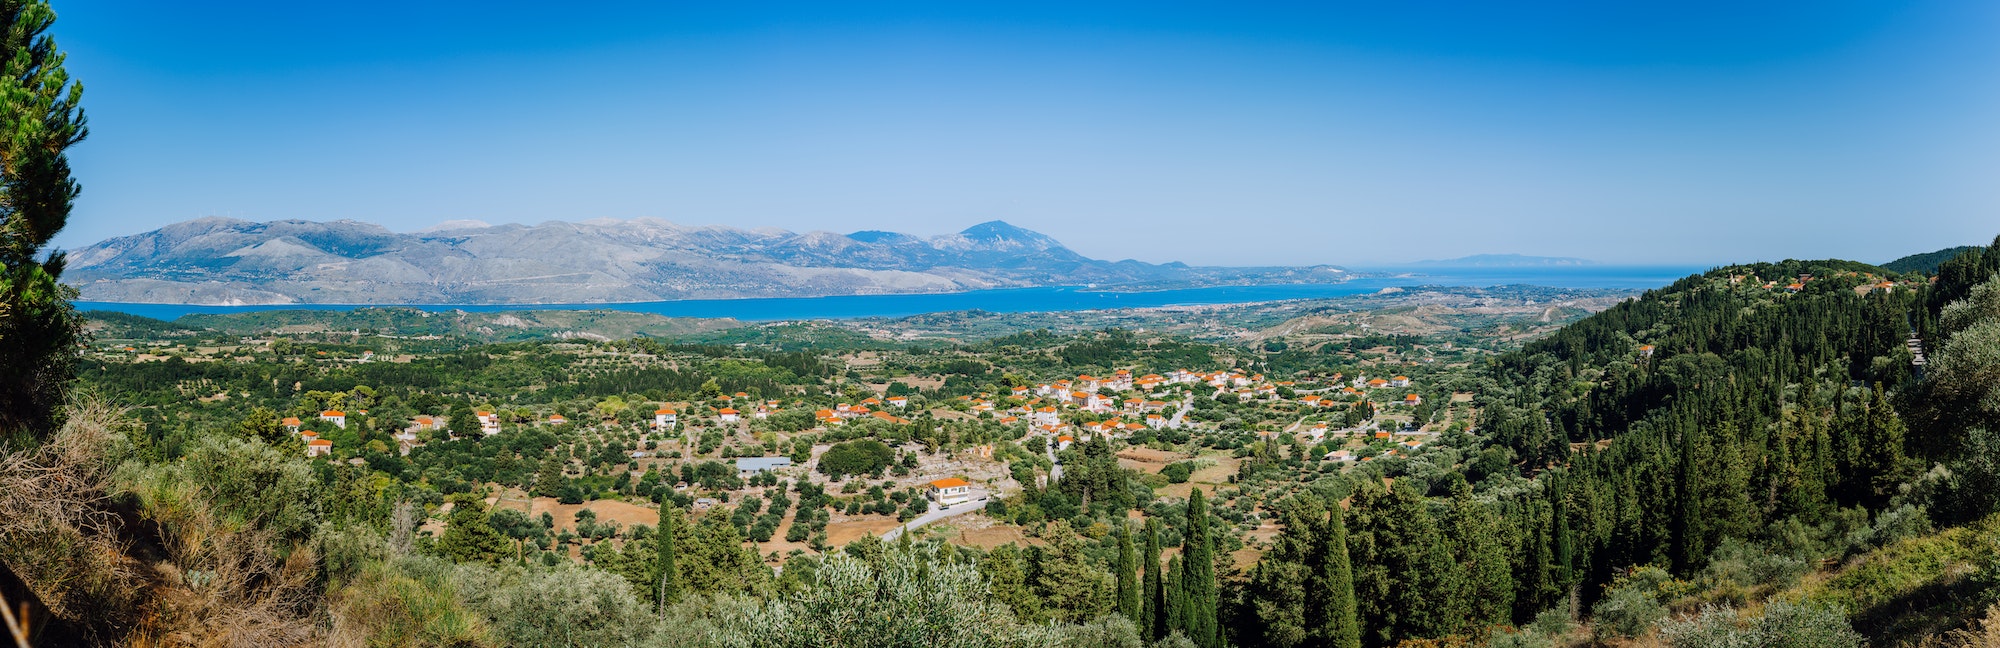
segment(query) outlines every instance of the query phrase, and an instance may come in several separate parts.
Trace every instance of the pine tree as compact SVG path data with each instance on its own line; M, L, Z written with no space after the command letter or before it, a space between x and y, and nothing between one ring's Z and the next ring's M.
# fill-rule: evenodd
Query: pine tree
M1113 578L1085 555L1081 539L1065 521L1059 520L1050 524L1043 536L1049 539L1049 545L1039 548L1040 558L1036 563L1034 590L1043 603L1043 609L1051 619L1074 623L1086 622L1103 614L1105 609L1112 606Z
M1244 611L1256 620L1255 626L1239 630L1245 639L1255 639L1263 645L1281 648L1316 644L1313 639L1315 629L1313 608L1325 599L1320 581L1319 564L1323 549L1319 519L1325 515L1315 498L1296 498L1281 511L1283 529L1252 570L1244 592Z
M1874 385L1871 399L1864 417L1861 434L1860 471L1871 496L1870 504L1880 506L1904 479L1905 468L1908 463L1905 453L1906 426L1889 403L1882 383Z
M1026 623L1039 623L1045 621L1040 598L1034 595L1028 581L1028 570L1019 549L1011 543L996 548L978 563L981 573L990 585L993 600L1010 608L1017 619Z
M1158 518L1147 517L1145 524L1146 545L1141 565L1143 572L1142 586L1144 591L1144 610L1138 623L1142 635L1151 640L1157 641L1166 635L1168 618L1167 609L1167 589L1160 562L1162 551Z
M533 487L533 494L538 497L555 497L559 495L565 482L563 473L564 463L558 456L550 456L543 460Z
M1183 543L1184 557L1179 582L1182 593L1180 600L1186 611L1180 614L1184 634L1200 648L1218 648L1221 644L1217 615L1219 602L1219 596L1214 568L1214 547L1209 526L1207 502L1199 488L1191 491L1187 511L1187 534Z
M1121 614L1136 623L1141 615L1141 603L1140 577L1138 573L1138 557L1132 541L1129 526L1121 521L1118 525L1118 556L1116 580L1117 603Z
M508 550L509 543L491 524L481 498L470 496L461 496L453 500L454 509L448 518L448 525L438 544L438 550L460 562L484 561L491 564L496 563L504 556L513 553Z
M1327 528L1320 536L1321 541L1316 561L1318 569L1317 588L1320 596L1309 597L1308 621L1314 629L1314 637L1320 644L1334 648L1359 648L1361 632L1356 604L1352 568L1347 546L1347 535L1343 511L1338 501L1329 505Z
M655 538L656 551L655 580L657 584L657 598L659 613L664 616L667 606L677 599L681 590L681 578L678 563L677 547L680 524L679 509L663 505L661 509L660 525Z
M1477 636L1493 626L1506 623L1510 615L1514 591L1502 524L1485 505L1473 499L1470 486L1462 481L1453 484L1449 522L1444 535L1452 540L1459 578L1457 590L1467 610L1458 634Z
M0 444L21 433L32 439L43 438L57 427L74 371L82 321L70 303L76 291L59 283L67 258L61 251L43 251L54 236L64 227L80 187L71 178L65 150L87 137L86 119L79 104L83 85L70 79L64 68L65 56L46 33L56 16L46 2L15 2L0 3L0 115L0 188L0 368Z

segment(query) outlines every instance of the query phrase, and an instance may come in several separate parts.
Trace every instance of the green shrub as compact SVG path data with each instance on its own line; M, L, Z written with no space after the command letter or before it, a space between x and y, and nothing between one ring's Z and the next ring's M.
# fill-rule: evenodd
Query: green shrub
M1764 617L1744 620L1736 609L1707 605L1698 613L1685 618L1665 621L1660 624L1661 635L1672 648L1864 648L1866 640L1851 628L1843 610L1836 606L1818 603L1793 604L1775 600L1766 606Z
M1667 615L1666 607L1652 597L1649 587L1642 583L1633 583L1615 588L1593 607L1593 631L1598 638L1621 637L1638 637Z
M818 470L836 480L850 474L875 474L894 462L894 451L882 442L871 440L859 440L835 444L821 456Z

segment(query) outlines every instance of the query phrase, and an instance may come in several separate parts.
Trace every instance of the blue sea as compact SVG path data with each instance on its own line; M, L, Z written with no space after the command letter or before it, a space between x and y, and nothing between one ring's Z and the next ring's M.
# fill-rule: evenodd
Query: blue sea
M1662 287L1705 268L1681 266L1561 266L1553 267L1485 268L1358 269L1391 274L1359 278L1341 283L1206 287L1148 291L1122 291L1080 286L985 290L936 294L868 295L800 298L762 298L578 304L436 304L398 305L432 311L607 310L652 313L675 317L728 318L750 321L897 317L929 313L977 310L992 312L1040 312L1193 305L1208 305L1338 297L1372 293L1384 288L1422 286L1480 287L1523 285L1586 289L1646 289ZM76 302L79 310L108 310L167 320L193 313L234 313L279 310L350 310L367 305L303 304L252 306L213 306L103 302Z

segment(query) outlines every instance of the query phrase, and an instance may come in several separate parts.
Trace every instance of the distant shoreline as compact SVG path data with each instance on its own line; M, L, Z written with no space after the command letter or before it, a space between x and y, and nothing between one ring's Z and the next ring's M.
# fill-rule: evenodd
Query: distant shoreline
M1176 306L1198 306L1341 297L1372 293L1382 289L1427 286L1470 288L1519 285L1564 289L1606 289L1639 290L1662 287L1705 267L1589 267L1461 269L1454 272L1361 277L1338 283L1229 285L1150 290L1121 291L1113 287L1068 286L994 289L940 293L908 293L803 297L776 297L556 304L341 304L307 303L226 306L216 305L78 301L79 310L107 310L171 321L183 315L298 310L351 310L369 308L406 308L430 312L485 312L547 310L600 310L649 313L670 317L729 318L747 321L769 321L887 317L979 310L991 312L1057 312Z

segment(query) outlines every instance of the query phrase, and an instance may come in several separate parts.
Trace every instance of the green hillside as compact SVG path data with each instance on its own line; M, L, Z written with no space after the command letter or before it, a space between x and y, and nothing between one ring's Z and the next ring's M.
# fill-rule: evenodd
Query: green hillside
M1940 265L1946 261L1966 253L1979 253L1985 249L1980 246L1960 246L1924 253L1912 254L1881 265L1885 269L1901 273L1916 273L1933 274L1937 272Z

